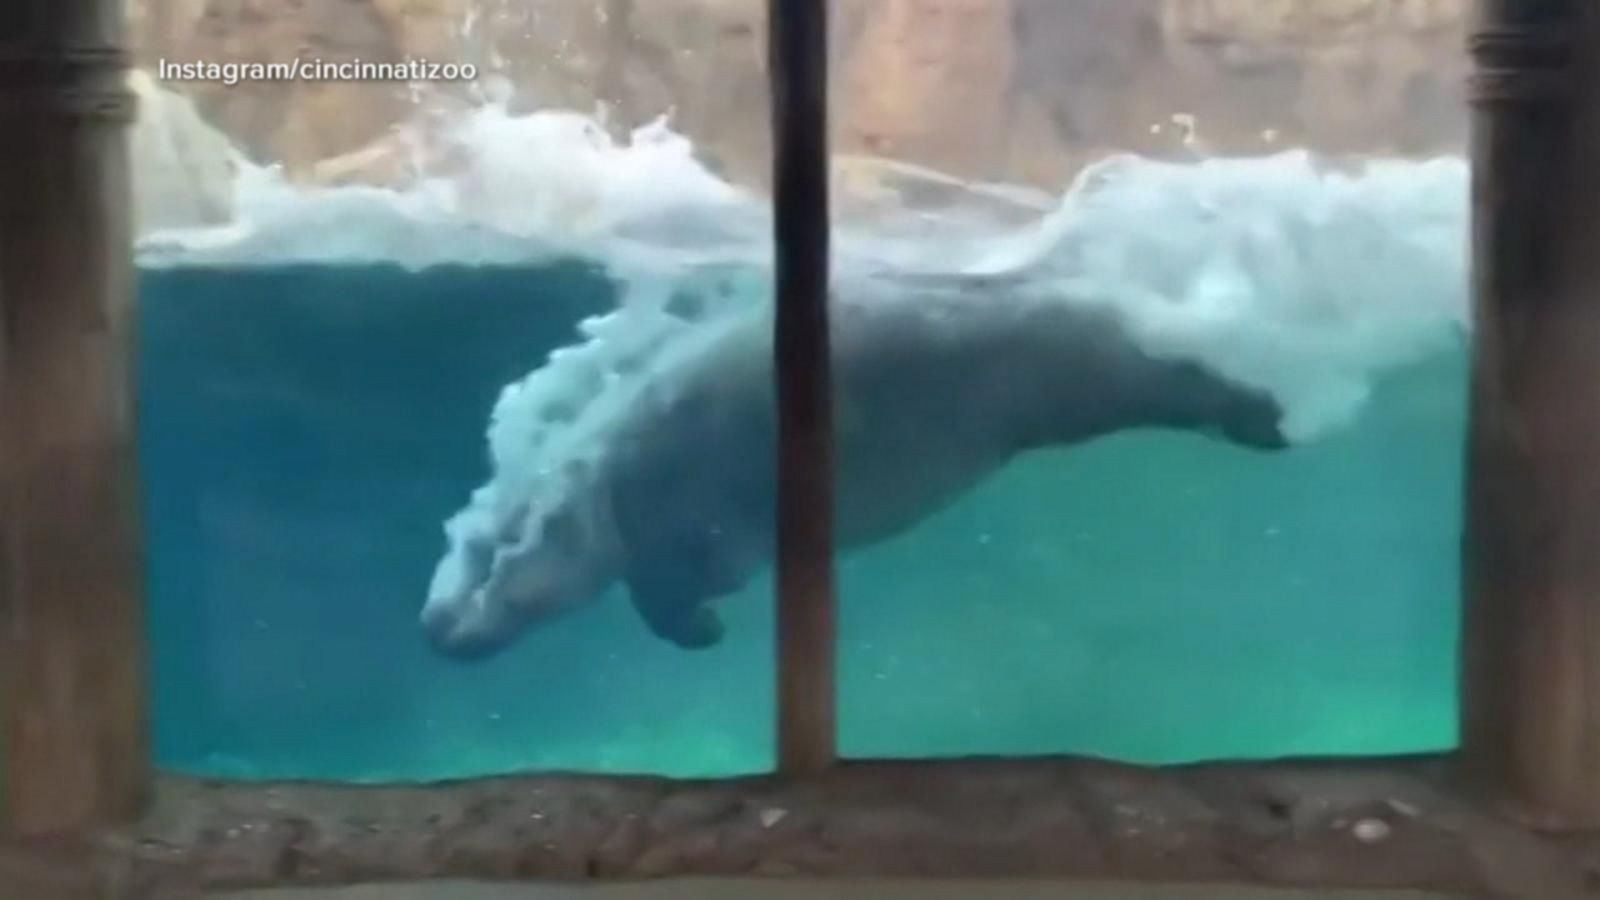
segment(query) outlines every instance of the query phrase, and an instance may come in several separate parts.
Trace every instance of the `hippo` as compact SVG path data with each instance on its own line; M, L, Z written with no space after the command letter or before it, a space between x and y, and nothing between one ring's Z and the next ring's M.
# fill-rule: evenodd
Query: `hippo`
M616 377L635 386L558 428L568 444L533 475L496 475L446 527L452 547L438 565L420 621L434 649L457 660L484 659L510 646L521 633L595 601L620 582L651 633L686 651L711 647L723 640L724 627L711 602L737 590L773 562L776 522L776 417L770 306L701 325L670 360ZM991 277L878 276L840 284L830 305L836 438L836 546L845 553L890 539L935 514L1026 451L1081 443L1134 428L1197 432L1256 452L1286 449L1280 405L1270 393L1231 381L1195 360L1154 355L1141 348L1123 317L1109 304L1030 291ZM497 418L515 414L504 396Z

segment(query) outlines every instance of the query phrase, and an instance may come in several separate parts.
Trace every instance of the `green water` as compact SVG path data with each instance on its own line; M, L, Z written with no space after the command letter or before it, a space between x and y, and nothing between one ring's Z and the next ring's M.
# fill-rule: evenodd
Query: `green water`
M499 389L572 340L575 321L613 302L605 273L579 266L403 271L393 266L149 272L142 286L141 459L146 501L158 762L171 769L237 777L430 779L542 768L714 775L764 770L772 764L773 622L768 578L720 601L729 635L717 649L690 654L650 636L619 593L524 637L494 660L464 666L431 652L416 619L443 543L441 524L484 479L483 423ZM1027 457L912 533L842 560L841 682L842 749L851 756L1088 753L1140 761L1430 750L1453 742L1457 531L1464 362L1454 356L1387 377L1355 426L1285 453L1264 455L1182 434L1133 434Z
M1358 427L1286 454L1261 456L1193 437L1130 435L1026 459L917 533L847 564L844 581L843 742L850 754L884 756L1072 751L1151 762L1299 754L1402 752L1447 747L1455 741L1456 566L1464 395L1462 361L1450 358L1405 373L1386 384Z

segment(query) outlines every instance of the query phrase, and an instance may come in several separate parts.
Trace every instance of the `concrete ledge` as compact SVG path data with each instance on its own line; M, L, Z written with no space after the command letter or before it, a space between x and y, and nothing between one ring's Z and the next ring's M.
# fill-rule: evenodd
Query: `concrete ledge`
M25 842L0 842L0 898L25 900L100 900L101 888L92 864L91 848L86 844L74 841L29 841Z
M191 896L202 890L454 879L578 881L693 876L968 878L1040 878L1293 887L1431 890L1479 897L1600 898L1600 835L1561 838L1539 835L1484 812L1454 790L1445 759L1262 763L1146 768L1082 759L851 763L822 778L793 783L766 778L713 782L550 775L407 787L216 783L168 777L160 782L154 807L140 826L102 841L100 872L127 897Z
M1210 886L1135 885L1013 880L763 880L747 879L677 879L645 883L564 885L508 885L441 881L412 885L391 884L352 888L270 889L212 897L208 900L754 900L1004 900L1456 900L1439 895L1410 892L1330 892Z

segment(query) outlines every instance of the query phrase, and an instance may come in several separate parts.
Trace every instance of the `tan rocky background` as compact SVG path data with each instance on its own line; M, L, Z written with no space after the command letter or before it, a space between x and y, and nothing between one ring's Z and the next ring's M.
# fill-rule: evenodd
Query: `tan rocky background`
M1186 138L1218 152L1263 152L1296 144L1333 152L1424 154L1463 147L1466 0L835 0L836 150L906 160L966 177L1023 181L1055 190L1086 160L1115 149L1167 155L1182 150L1191 116L1198 132ZM513 87L517 106L592 109L603 103L618 134L671 109L675 128L692 136L709 162L742 183L761 184L767 163L762 0L129 0L140 61L272 61L292 58L469 61ZM279 161L296 177L336 178L373 169L374 149L420 106L467 93L464 85L432 85L419 92L402 84L282 83L166 85L192 97L199 112L259 161Z

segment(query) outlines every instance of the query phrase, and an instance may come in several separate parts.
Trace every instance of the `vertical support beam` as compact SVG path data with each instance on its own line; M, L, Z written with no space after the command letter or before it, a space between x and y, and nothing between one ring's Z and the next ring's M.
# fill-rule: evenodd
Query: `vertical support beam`
M145 794L147 775L140 558L132 460L131 361L132 281L126 124L133 114L122 44L123 0L6 0L0 16L0 832L27 837L69 833L115 822L136 813Z
M830 258L829 163L827 116L827 0L768 0L768 32L773 131L776 306L774 345L779 448L776 571L778 616L778 744L780 773L795 775L812 774L831 766L836 756L835 645L836 605L833 554L834 443L828 299Z
M1562 830L1600 827L1600 180L1600 5L1591 0L1487 0L1473 50L1477 60L1473 157L1474 342L1464 535L1463 764L1476 789L1499 809L1533 827Z

